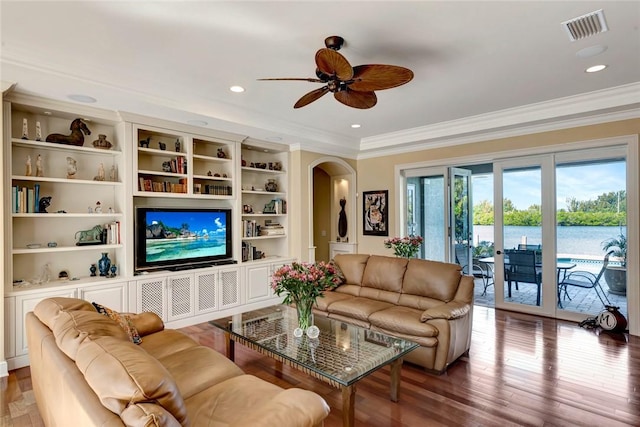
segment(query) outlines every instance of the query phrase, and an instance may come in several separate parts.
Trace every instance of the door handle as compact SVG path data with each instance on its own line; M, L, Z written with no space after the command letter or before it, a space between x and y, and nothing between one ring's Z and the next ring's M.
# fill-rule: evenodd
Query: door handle
M497 250L496 253L497 255L501 255L503 253L499 250Z

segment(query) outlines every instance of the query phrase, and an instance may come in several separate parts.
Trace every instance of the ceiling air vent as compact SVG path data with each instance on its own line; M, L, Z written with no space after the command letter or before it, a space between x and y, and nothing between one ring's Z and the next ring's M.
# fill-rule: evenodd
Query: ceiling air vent
M571 41L574 41L589 37L609 30L602 9L598 10L564 22L561 24L566 31Z

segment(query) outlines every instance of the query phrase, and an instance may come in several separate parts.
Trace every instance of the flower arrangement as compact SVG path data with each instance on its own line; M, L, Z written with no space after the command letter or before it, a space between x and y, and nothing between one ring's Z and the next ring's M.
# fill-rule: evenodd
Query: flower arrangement
M413 258L418 252L420 247L424 240L421 236L411 235L400 238L401 237L395 237L390 239L386 239L384 242L385 248L393 248L395 256L405 258Z
M294 262L290 265L284 265L274 272L271 279L271 287L278 296L285 293L283 303L288 304L295 303L298 311L299 325L302 330L306 330L311 324L311 316L312 306L315 302L316 298L322 296L323 291L334 288L343 282L343 278L341 273L332 263L321 262L311 263L301 262Z

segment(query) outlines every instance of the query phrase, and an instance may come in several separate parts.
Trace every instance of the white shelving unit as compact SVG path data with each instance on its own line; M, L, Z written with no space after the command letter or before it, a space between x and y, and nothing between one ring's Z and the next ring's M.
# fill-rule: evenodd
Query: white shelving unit
M288 152L287 147L276 145L265 146L252 143L243 143L241 151L241 166L242 180L241 184L242 202L242 262L245 263L281 257L287 257L289 253L288 240L287 193L288 185Z
M53 111L32 103L4 103L5 121L11 125L5 128L5 135L10 144L5 144L5 188L7 196L3 206L9 220L5 225L5 231L7 252L5 262L5 292L13 292L42 279L45 264L47 264L51 282L63 284L58 278L60 272L65 272L75 280L91 281L89 266L98 262L102 252L106 252L117 267L126 269L123 243L116 242L86 246L78 246L77 232L113 223L119 223L121 235L126 232L124 187L121 178L124 167L122 146L124 138L116 116L105 118L102 113L93 117L82 112L73 112L63 109ZM82 147L44 141L49 133L68 135L71 122L81 116L92 134L85 135ZM110 149L94 148L92 143L102 133L112 145ZM50 195L51 201L45 212L39 212L36 194L37 187L39 199ZM68 178L68 164L71 160L75 162L76 173ZM20 192L31 195L22 204L15 199ZM22 139L23 119L27 120L28 139ZM36 122L40 124L42 141L36 140ZM104 213L93 213L99 201ZM31 158L29 170L26 164L27 158ZM100 168L105 172L103 177L99 172ZM22 286L15 289L14 283Z

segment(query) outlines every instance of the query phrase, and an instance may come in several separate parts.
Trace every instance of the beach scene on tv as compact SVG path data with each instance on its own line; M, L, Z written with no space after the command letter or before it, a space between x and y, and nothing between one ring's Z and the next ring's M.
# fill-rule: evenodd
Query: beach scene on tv
M185 212L175 212L166 211L162 212L147 212L146 223L146 262L162 261L223 255L226 253L226 221L224 212L199 212L195 211Z

